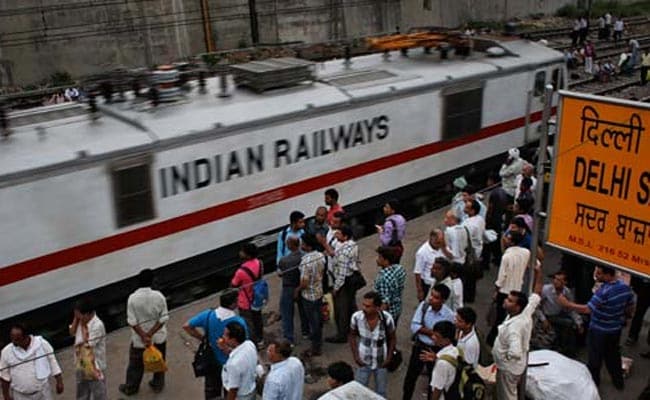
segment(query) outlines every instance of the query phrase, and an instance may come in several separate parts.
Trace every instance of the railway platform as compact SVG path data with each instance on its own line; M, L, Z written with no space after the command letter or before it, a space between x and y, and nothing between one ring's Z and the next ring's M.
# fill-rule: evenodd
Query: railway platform
M146 383L151 377L145 375L138 394L124 397L118 390L119 383L123 383L128 359L130 328L123 328L109 334L107 338L107 357L108 361L107 378L109 399L203 399L203 378L194 378L191 364L198 341L186 335L182 328L183 323L198 312L218 305L218 297L214 295L170 311L170 319L168 323L167 360L169 369L166 376L166 386L161 393L155 394ZM406 237L404 241L405 251L402 261L407 273L406 285L403 295L403 314L398 327L398 347L403 353L405 360L397 371L388 375L388 399L401 399L403 382L411 349L409 323L417 304L416 292L412 270L415 251L427 239L430 229L442 226L443 210L438 210L408 221ZM602 370L601 398L605 400L636 399L647 383L650 360L640 358L639 353L648 350L642 340L633 347L623 347L622 354L634 359L631 375L627 378L625 392L619 392L615 390L606 371ZM323 355L305 363L309 383L305 385L305 399L310 398L313 394L327 389L325 369L329 363L342 360L354 365L348 344L333 344L325 342L323 346ZM497 267L492 266L491 270L478 282L476 302L471 305L479 316L478 326L483 332L487 331L486 317L491 300ZM370 289L377 272L375 251L378 241L377 234L359 240L361 267L369 286L359 291L357 299L366 291ZM265 328L265 335L267 339L280 335L279 306L280 278L273 274L267 277L270 288L270 301L265 311L269 321ZM65 348L56 354L64 372L65 393L57 398L73 399L75 394L74 367L72 348ZM560 253L552 249L546 249L545 276L559 268ZM427 378L421 375L413 399L426 399ZM308 347L308 340L301 340L297 344L293 355L298 355ZM333 321L325 324L323 337L334 335L335 329ZM259 351L261 363L266 364L266 351ZM587 356L583 348L578 357L584 362Z

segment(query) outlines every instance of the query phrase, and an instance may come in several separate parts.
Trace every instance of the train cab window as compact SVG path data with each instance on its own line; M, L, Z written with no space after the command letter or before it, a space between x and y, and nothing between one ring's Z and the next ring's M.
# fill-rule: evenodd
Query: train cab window
M562 75L562 70L559 68L557 68L553 70L552 75L552 83L554 90L559 90L564 89Z
M148 220L154 218L153 197L151 186L150 167L151 162L150 157L139 157L139 158L122 161L116 163L111 166L111 171L117 226L122 227Z
M546 72L544 71L540 71L535 74L534 89L534 95L535 97L539 97L543 95L545 90L546 80Z
M481 84L468 87L447 89L443 92L444 100L444 111L442 140L449 140L454 139L478 132L481 128L482 112L483 88Z

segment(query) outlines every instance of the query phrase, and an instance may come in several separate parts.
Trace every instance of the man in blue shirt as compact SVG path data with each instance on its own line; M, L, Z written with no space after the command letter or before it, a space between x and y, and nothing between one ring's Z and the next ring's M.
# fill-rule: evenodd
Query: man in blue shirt
M264 400L303 400L304 375L305 374L302 362L297 358L291 356L292 346L288 340L284 339L277 339L270 344L267 350L268 359L271 363L270 371L265 382L262 396Z
M286 245L286 239L290 236L294 236L301 238L304 233L305 222L304 220L305 214L299 211L292 211L290 214L290 225L282 229L278 235L277 243L276 264L280 261L281 258L291 253L291 252Z
M417 380L423 367L426 367L428 372L432 371L433 362L425 362L422 360L423 352L429 353L436 352L439 348L431 337L433 333L433 326L440 321L449 321L453 323L455 319L454 312L444 304L450 295L450 289L446 286L442 284L437 284L432 288L428 301L422 301L416 310L411 322L411 331L415 338L403 386L403 400L411 400Z
M248 337L246 322L233 311L237 308L237 290L233 290L225 292L220 298L220 306L216 310L212 309L204 310L190 319L183 327L188 334L200 340L207 334L209 344L216 359L215 369L205 376L204 386L205 400L219 398L223 395L223 388L221 376L222 368L228 359L228 357L217 345L217 341L223 336L225 326L231 322L237 322L243 326ZM196 328L202 328L202 333Z
M584 305L571 302L563 295L558 295L558 303L579 313L591 315L587 338L588 352L588 368L597 387L600 382L600 371L603 360L604 361L616 389L622 391L624 386L619 345L622 328L625 324L627 318L631 318L634 311L634 297L631 288L616 278L614 268L603 266L597 266L595 270L595 276L598 282L602 283L601 287L595 292L588 304Z

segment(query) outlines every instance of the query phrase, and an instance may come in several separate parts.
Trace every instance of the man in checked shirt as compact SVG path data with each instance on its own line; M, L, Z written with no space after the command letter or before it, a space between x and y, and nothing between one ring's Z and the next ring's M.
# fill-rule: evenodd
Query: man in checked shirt
M350 325L350 319L352 315L356 310L355 297L356 291L352 286L348 278L352 276L353 272L359 270L359 252L357 243L353 239L352 229L348 226L344 226L336 232L336 237L340 244L335 250L334 263L332 268L334 276L333 293L337 332L336 336L325 338L326 341L332 343L346 343Z

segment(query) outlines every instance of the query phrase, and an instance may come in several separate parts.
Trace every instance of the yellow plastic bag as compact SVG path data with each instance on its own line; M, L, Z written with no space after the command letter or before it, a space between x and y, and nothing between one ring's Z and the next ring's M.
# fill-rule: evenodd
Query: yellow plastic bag
M96 368L95 361L94 353L92 347L84 345L81 345L76 347L76 369L81 375L81 380L96 380L100 379L101 372Z
M150 345L144 350L143 357L144 368L145 372L152 372L154 373L167 371L167 366L162 354L153 344Z
M323 319L324 321L328 321L331 323L335 323L335 315L334 302L333 297L331 293L326 293L323 298L323 304L325 309L326 306L327 310L327 317L326 319L324 314ZM325 312L322 313L325 314Z

